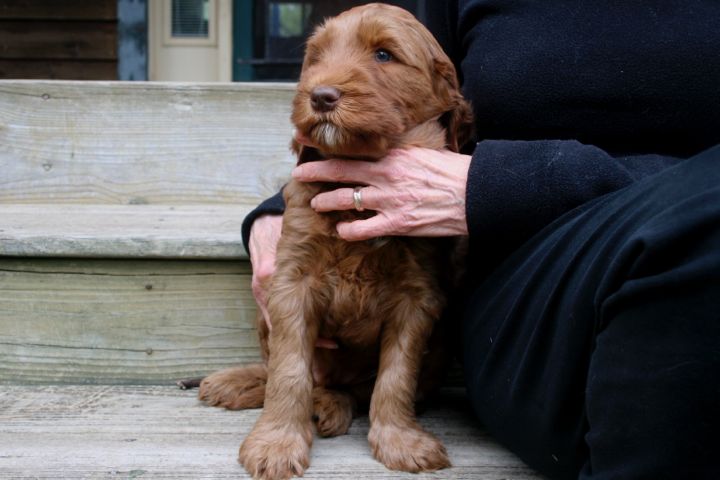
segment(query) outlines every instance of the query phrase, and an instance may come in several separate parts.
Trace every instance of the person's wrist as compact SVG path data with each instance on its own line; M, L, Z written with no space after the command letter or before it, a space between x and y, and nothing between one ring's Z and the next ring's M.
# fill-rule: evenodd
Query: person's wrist
M468 235L467 212L467 192L470 166L472 159L472 155L453 153L452 165L455 165L455 187L454 192L456 192L455 205L455 210L452 215L453 223L453 228L457 235Z

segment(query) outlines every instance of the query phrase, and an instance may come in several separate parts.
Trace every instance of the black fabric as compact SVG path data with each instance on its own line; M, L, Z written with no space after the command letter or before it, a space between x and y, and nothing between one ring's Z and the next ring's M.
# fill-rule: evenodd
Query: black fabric
M531 140L540 139L570 139L597 146L613 155L649 153L687 157L720 143L720 91L717 87L720 64L720 2L713 0L637 0L633 1L521 0L435 0L427 3L429 25L450 55L461 68L464 94L474 105L479 139Z
M486 272L543 227L564 213L588 201L623 187L679 162L678 158L653 155L614 158L599 148L581 144L575 141L511 141L487 140L477 144L471 165L467 187L466 209L476 274ZM489 251L493 252L492 256L485 255Z
M242 228L242 239L246 252L250 253L249 245L249 241L252 225L256 218L262 215L269 214L280 215L284 212L285 206L282 191L277 193L273 196L263 201L260 205L247 215L243 221Z
M556 220L506 259L471 295L463 322L464 360L469 396L479 417L492 434L532 466L552 478L573 478L596 479L720 478L720 466L715 459L720 446L720 212L720 147L583 205Z

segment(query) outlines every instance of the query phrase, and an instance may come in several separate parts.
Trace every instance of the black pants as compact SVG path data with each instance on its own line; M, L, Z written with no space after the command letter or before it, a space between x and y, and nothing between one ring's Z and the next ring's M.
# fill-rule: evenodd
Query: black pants
M469 395L478 416L493 435L533 467L552 478L611 479L720 479L720 147L716 147L665 171L573 210L535 236L471 293L463 323L464 361Z

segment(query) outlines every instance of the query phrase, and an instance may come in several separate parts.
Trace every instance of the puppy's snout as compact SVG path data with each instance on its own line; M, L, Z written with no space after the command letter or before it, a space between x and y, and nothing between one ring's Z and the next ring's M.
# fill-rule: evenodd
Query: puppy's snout
M326 86L318 86L313 89L310 96L311 105L314 110L320 112L325 112L333 110L339 102L341 95L340 91L334 87Z

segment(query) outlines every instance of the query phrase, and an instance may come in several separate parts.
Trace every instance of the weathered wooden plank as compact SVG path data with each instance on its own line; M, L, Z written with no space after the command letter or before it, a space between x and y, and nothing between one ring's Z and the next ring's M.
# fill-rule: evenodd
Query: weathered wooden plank
M96 22L57 21L28 21L0 20L0 57L7 59L11 58L24 59L58 59L115 60L117 56L117 22L100 21Z
M117 0L95 0L91 1L83 0L3 0L0 4L0 19L33 19L82 20L113 20L117 18Z
M42 256L108 258L166 258L209 259L248 259L242 243L241 228L242 220L254 205L205 205L183 206L131 205L26 205L0 204L0 256Z
M292 130L289 120L294 84L173 84L129 82L53 82L0 80L0 196L0 203L62 203L182 205L212 203L256 204L274 192L286 181L294 161L288 148Z
M66 80L115 80L118 76L117 70L118 64L116 60L85 61L63 60L38 60L18 59L8 60L0 59L0 78L9 79L43 79Z
M77 261L62 259L25 259L0 257L0 383L53 383L168 384L181 377L201 375L226 366L257 361L260 357L254 325L255 305L251 295L249 264L242 262L155 261Z
M8 386L0 394L0 478L38 478L67 479L88 478L164 478L185 479L249 478L236 461L237 449L259 415L259 410L232 412L204 406L195 399L195 393L166 387L30 387ZM389 471L371 457L367 442L368 423L366 417L356 418L348 435L330 439L315 439L311 455L311 466L303 478L310 479L423 479L526 480L542 478L486 435L471 416L458 391L448 391L438 402L418 418L423 426L438 435L447 447L453 467L434 474L415 475Z

